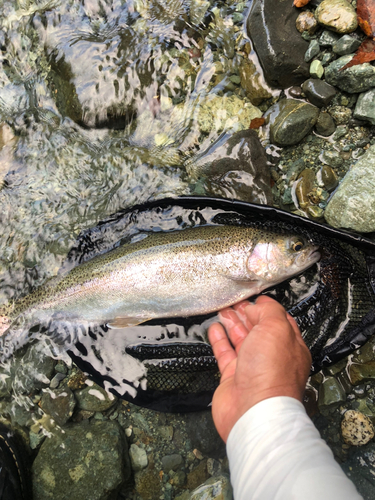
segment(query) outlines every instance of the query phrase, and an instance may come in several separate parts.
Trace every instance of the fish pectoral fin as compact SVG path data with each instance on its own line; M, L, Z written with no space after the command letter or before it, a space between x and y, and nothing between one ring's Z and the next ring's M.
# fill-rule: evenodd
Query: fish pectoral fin
M127 327L136 326L149 320L147 319L142 319L134 317L117 317L112 320L107 322L107 326L110 328L115 329L119 329Z

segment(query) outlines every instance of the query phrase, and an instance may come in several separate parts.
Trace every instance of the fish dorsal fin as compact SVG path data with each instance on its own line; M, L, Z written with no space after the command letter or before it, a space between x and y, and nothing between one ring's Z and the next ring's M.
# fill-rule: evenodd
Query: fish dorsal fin
M127 327L136 326L149 320L147 319L142 319L135 317L117 317L112 320L107 322L107 326L112 329L119 329Z

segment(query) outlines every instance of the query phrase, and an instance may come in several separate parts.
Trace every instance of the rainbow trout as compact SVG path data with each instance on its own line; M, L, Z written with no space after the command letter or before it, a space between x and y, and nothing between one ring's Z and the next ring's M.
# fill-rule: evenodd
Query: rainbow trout
M307 239L297 234L280 233L253 227L221 226L203 226L179 231L152 233L140 241L123 245L77 266L67 273L51 279L28 296L0 309L0 334L9 337L19 345L31 327L52 321L73 322L91 322L117 328L137 325L151 319L158 318L199 315L213 312L256 294L303 271L319 260L318 247L309 243Z

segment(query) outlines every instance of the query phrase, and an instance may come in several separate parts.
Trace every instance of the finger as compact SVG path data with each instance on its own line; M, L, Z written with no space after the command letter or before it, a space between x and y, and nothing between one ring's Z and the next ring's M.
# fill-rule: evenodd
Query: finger
M245 309L248 305L252 304L247 300L234 305L233 308L236 312L240 320L245 324L246 328L250 331L253 327L246 314L245 313Z
M294 332L295 332L296 336L302 338L302 336L299 328L294 318L288 313L287 314L287 318L292 327Z
M231 344L225 331L222 325L218 323L213 323L208 330L208 337L212 347L215 357L217 361L220 372L222 375L226 368L231 362L237 358L237 355Z
M247 337L249 330L241 320L237 313L232 308L228 308L219 312L218 316L220 321L224 327L232 344L237 352L245 338Z

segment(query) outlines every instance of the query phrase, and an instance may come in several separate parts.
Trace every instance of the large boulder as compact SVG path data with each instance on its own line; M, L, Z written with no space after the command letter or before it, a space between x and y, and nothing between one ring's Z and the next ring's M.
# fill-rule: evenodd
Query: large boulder
M256 52L262 65L267 83L273 87L284 88L300 84L309 77L309 65L304 60L304 56L309 44L302 38L296 27L296 22L299 12L296 8L292 7L290 0L254 0L247 22L247 32L253 43Z

